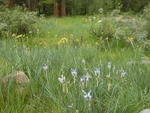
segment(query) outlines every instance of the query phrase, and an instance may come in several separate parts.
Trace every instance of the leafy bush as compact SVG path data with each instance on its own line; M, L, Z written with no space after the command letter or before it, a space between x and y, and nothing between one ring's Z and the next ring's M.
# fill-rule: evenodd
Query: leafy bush
M109 17L98 19L94 19L97 21L93 23L95 24L93 26L92 24L91 31L92 36L98 38L96 39L100 39L100 42L106 42L121 43L122 45L126 45L130 44L134 47L140 47L144 48L148 46L146 44L145 46L145 41L147 41L148 34L148 30L144 28L147 24L147 22L142 18L135 18L120 16L116 16L118 17Z
M147 30L147 35L146 40L143 44L143 45L145 49L145 50L149 52L150 50L150 20L149 22L150 18L150 2L144 9L143 16L146 21L145 27L144 25L146 32Z
M150 2L149 5L145 7L144 12L144 18L146 19L147 23L145 27L148 32L148 37L147 37L150 41L150 20L149 22L150 18Z
M0 7L0 36L3 37L11 37L13 34L18 35L24 34L25 35L32 34L36 32L36 29L33 24L35 24L37 22L37 18L35 13L31 12L29 12L26 10L19 7L16 8L12 10L8 9L9 8Z
M116 28L114 27L116 27L114 23L112 22L114 21L108 20L99 20L93 27L92 25L91 32L92 34L97 37L103 40L111 40L113 38L116 31Z

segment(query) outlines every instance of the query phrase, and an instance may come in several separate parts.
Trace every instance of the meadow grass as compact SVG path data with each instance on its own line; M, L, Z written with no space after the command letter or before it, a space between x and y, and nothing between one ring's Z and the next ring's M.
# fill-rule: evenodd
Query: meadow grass
M83 40L85 45L90 44L95 44L94 37L92 40L90 33L90 31L91 23L87 21L87 18L83 16L74 16L76 17L71 17L57 18L53 18L55 17L41 19L41 20L42 21L35 25L38 29L39 27L39 33L35 36L33 36L29 37L28 42L29 45L47 46L51 47L56 46L60 39L65 38L69 39L70 40Z
M37 25L40 29L39 34L32 38L28 38L28 39L18 43L18 40L2 40L0 43L0 77L7 75L12 72L19 70L24 71L30 79L30 83L25 86L21 86L24 87L23 92L19 92L16 87L16 85L10 83L5 89L1 82L0 99L0 112L3 113L74 113L139 113L142 109L150 107L150 95L149 91L150 87L149 83L150 79L150 75L149 64L143 64L140 59L146 55L140 51L131 49L130 47L122 48L101 49L95 44L96 40L91 38L89 32L88 32L90 24L85 22L84 17L76 17L73 18L69 17L66 18L56 18L46 19ZM85 45L72 46L62 45L58 46L57 43L62 37L70 37L70 34L73 34L73 39L80 39L83 37ZM81 82L80 80L83 75L91 75L89 81ZM91 92L92 99L86 100L85 95L82 90L86 92L92 91ZM77 76L75 79L72 75L71 72L72 68L77 70ZM65 82L61 83L58 79L62 75L66 77ZM100 75L98 76L95 75L95 70L100 68ZM42 46L39 43L44 40L44 41L49 44ZM48 66L48 70L44 70L43 67L45 64ZM108 68L108 62L112 63L111 69ZM127 73L123 76L121 75L123 72ZM84 46L88 44L91 44L91 46Z

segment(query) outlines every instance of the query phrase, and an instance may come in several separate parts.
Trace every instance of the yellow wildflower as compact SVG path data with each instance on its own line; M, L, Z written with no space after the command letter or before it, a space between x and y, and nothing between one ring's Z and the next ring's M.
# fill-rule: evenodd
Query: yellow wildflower
M12 37L15 38L23 38L27 36L24 34L16 35L18 34L13 34Z
M20 38L24 36L21 34L19 35L17 35L16 38Z
M22 37L25 37L25 34L23 34Z
M128 37L129 42L130 41L133 41L135 39L131 37Z
M150 40L147 41L150 42Z
M62 39L58 41L58 45L67 43L68 41L68 39L64 37L63 39L62 37Z
M63 41L61 42L67 43L69 41L67 40L69 39L65 38L60 39Z
M12 34L12 37L15 38L16 36L16 34Z

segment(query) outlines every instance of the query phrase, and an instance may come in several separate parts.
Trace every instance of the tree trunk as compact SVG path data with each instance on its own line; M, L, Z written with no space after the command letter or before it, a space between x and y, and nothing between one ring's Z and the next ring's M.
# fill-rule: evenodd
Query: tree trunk
M65 16L66 15L65 4L65 0L61 0L61 16Z
M30 6L30 0L26 0L26 4L27 8L31 9L30 8L31 4Z
M37 0L30 0L30 10L32 11L36 11L37 5Z
M11 8L15 6L15 0L9 0L8 3L8 7Z
M54 16L59 16L58 5L58 3L56 2L54 2Z

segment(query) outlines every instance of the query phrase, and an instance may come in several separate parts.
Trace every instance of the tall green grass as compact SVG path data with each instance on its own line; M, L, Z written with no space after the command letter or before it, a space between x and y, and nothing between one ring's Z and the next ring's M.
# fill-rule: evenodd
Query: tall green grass
M15 86L16 85L11 84L6 88L4 90L1 84L0 97L0 113L24 113L28 112L33 113L137 113L142 109L150 107L149 99L150 95L149 89L150 87L149 83L150 79L149 72L150 74L149 64L141 64L141 57L144 56L143 54L138 52L127 49L109 50L103 51L95 46L87 48L81 46L76 48L68 47L51 48L45 47L46 48L36 47L28 48L25 44L21 45L17 45L16 41L0 41L0 76L2 77L8 74L17 70L21 70L25 72L30 79L30 83L25 86L23 93L20 93ZM80 77L88 73L92 77L89 81L84 84L80 82ZM82 91L83 89L87 92L91 90L92 99L89 101L85 100ZM74 82L74 80L71 74L71 68L77 68L78 76ZM100 67L101 73L99 77L95 76L94 72L96 67ZM63 74L66 78L65 84L62 84L57 80ZM108 62L112 62L112 68L110 71L107 66ZM127 74L123 79L121 76L121 74L124 70ZM48 64L48 70L43 70L43 65ZM82 64L82 59L85 59L86 64ZM110 73L110 77L108 76Z

